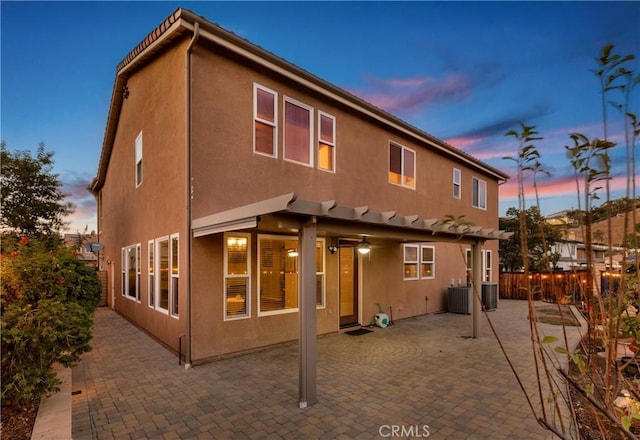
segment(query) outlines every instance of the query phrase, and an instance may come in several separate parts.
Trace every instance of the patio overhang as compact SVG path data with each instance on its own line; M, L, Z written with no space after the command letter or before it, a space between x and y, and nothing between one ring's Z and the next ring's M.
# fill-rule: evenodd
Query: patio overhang
M368 206L340 206L336 200L318 201L299 200L294 192L195 219L192 222L194 238L223 232L257 227L261 221L272 222L271 227L297 229L311 217L317 218L318 232L353 232L354 224L358 224L358 229L362 235L377 235L387 238L409 241L448 241L471 242L501 239L508 239L513 233L455 221L450 219L434 218L424 219L417 215L403 215L390 210L381 212L370 210ZM262 218L270 215L269 220Z
M382 239L412 242L430 241L470 243L472 252L472 285L474 289L472 312L474 339L479 336L481 305L478 289L481 284L481 248L487 240L508 239L511 233L469 224L461 220L432 218L424 219L417 215L402 215L392 211L375 212L367 206L341 206L334 200L317 202L298 199L295 193L288 193L283 195L198 218L192 221L192 231L194 238L229 231L257 228L262 231L284 230L297 233L300 241L299 306L300 331L299 342L300 347L299 366L299 407L304 408L317 403L316 388L316 240L319 235L362 236L375 236Z

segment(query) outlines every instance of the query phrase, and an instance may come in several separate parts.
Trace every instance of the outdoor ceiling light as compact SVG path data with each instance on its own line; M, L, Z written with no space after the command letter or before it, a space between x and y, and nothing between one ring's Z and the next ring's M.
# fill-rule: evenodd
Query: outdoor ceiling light
M367 240L366 237L363 237L363 240L357 245L357 249L360 254L365 255L369 253L371 249L370 244Z

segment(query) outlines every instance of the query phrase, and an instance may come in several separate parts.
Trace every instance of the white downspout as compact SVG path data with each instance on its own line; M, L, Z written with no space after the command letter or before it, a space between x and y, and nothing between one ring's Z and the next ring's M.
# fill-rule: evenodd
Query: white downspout
M199 37L199 23L195 21L194 26L193 36L186 50L186 82L185 87L186 103L185 114L186 118L185 131L185 208L185 212L186 250L187 271L186 288L187 301L186 322L186 339L185 370L191 367L192 330L191 319L191 311L192 313L191 301L192 255L191 257L193 236L191 231L192 227L192 184L191 149L191 55L192 49Z

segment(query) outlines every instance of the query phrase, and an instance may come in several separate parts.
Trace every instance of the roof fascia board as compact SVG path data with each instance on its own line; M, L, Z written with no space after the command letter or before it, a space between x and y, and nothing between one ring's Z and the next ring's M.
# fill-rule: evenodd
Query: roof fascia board
M157 49L161 45L179 28L185 24L184 18L181 18L176 21L148 46L139 53L129 62L124 65L116 74L112 94L111 103L107 119L107 126L105 130L103 145L96 178L90 184L89 189L94 193L100 190L104 182L109 163L122 105L123 101L123 88L126 84L129 72L142 62ZM193 25L189 28L193 29Z
M173 33L177 31L180 27L194 31L194 26L189 23L188 26L184 18L179 18L166 29L159 37L155 39L139 53L129 62L124 65L118 72L118 75L124 76L126 78L129 72L143 62L150 56L158 50L157 48L162 46L168 38L173 37Z

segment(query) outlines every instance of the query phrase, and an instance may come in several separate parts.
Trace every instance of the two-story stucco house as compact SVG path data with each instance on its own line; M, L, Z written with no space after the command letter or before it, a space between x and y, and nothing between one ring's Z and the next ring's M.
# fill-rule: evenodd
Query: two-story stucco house
M380 307L395 320L446 309L447 287L467 282L467 255L472 255L477 282L497 277L498 184L509 176L345 91L186 10L177 9L118 65L98 172L90 188L97 198L99 239L104 245L101 266L110 273L109 305L176 352L180 344L188 363L197 363L232 353L333 332L349 326L369 324ZM452 217L465 221L446 222Z

